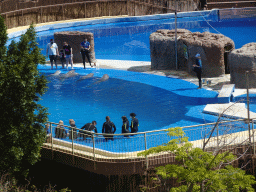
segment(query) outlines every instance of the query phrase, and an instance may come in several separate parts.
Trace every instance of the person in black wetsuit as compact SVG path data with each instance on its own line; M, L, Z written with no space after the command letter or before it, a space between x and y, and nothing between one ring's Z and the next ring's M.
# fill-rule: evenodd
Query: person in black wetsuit
M94 131L95 133L99 133L97 132L96 123L97 125L96 121L92 121L92 123L87 123L82 127L80 128L83 130L90 131ZM87 137L88 133L81 131L79 131L79 136L83 138L84 139Z
M135 116L137 115L134 113L130 113L130 116L132 120L131 121L131 127L130 125L131 129L131 133L134 133L138 132L139 121L138 120Z
M106 116L106 122L104 122L102 129L102 133L110 134L114 134L116 131L116 127L113 122L110 121L110 117L108 116ZM109 140L109 139L113 141L113 135L104 135L105 139L108 140Z
M123 123L122 128L122 133L130 133L129 128L129 122L126 116L122 116ZM129 135L124 135L124 137L129 137Z

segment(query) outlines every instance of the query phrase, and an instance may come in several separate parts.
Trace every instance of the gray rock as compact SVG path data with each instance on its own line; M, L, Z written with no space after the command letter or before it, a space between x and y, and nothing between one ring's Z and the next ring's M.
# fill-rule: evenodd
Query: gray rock
M177 29L177 37L178 67L180 69L187 70L189 73L194 74L192 65L195 63L195 54L200 53L202 61L203 69L203 76L208 77L214 77L223 75L225 72L224 54L226 50L234 50L234 42L229 38L223 35L219 34L215 34L207 32L202 33L198 32L193 33L188 30L184 29ZM152 69L176 69L175 42L175 30L159 30L150 35L151 66Z
M73 51L73 56L74 54L73 61L75 63L82 63L82 57L80 53L81 47L80 45L83 40L84 40L85 36L90 43L90 58L92 63L95 63L95 57L94 42L94 38L93 33L88 32L72 31L66 31L64 32L58 32L54 33L54 41L57 43L59 50L63 48L63 42L65 42L65 41L72 47ZM86 57L86 62L88 62Z
M237 88L246 88L246 74L245 76L246 71L249 71L249 88L256 88L256 43L251 43L244 45L242 48L234 50L229 54L228 61L230 64L230 69L231 83L235 84Z

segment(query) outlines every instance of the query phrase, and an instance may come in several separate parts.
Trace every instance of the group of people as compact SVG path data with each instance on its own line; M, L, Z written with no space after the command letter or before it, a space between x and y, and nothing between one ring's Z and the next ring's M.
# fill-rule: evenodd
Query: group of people
M58 49L58 47L56 43L55 43L53 39L50 39L50 43L47 44L46 55L47 57L49 54L49 57L51 65L51 69L53 69L53 61L55 64L57 70L57 58L59 57L62 64L62 68L64 68L64 63L66 63L66 67L68 70L68 66L70 63L72 70L73 68L73 50L71 46L66 42L63 43L63 50L62 48L59 52ZM84 67L85 70L85 57L87 58L89 63L91 67L93 67L91 62L90 55L90 51L91 47L89 41L87 41L87 38L84 38L84 40L80 45L81 48L80 53L81 53Z
M85 125L81 127L79 131L77 133L77 128L73 119L70 119L69 122L70 126L75 129L67 131L62 120L59 121L59 123L55 129L55 138L65 138L69 137L69 139L73 139L75 140L79 138L85 140L86 138L91 136L92 132L98 133L97 129L96 127L97 123L95 120L90 123L86 123ZM130 113L131 120L131 124L130 126L129 121L126 116L122 116L122 123L123 121L122 128L122 133L125 134L124 137L128 137L130 136L126 133L134 133L138 132L139 122L137 118L135 113ZM105 140L113 140L113 135L116 131L116 127L114 123L111 121L109 116L106 116L106 120L103 124L102 128L102 132L104 135ZM47 124L46 127L47 134L50 134L49 128L49 124Z

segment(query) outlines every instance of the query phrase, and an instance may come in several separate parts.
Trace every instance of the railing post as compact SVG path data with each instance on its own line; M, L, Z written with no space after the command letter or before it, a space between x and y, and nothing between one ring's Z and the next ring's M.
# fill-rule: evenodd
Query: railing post
M144 138L145 148L145 152L147 150L147 146L146 133L144 133ZM146 154L146 169L148 169L148 158Z
M255 155L255 149L254 136L254 120L252 118L252 132L253 146L253 155Z
M218 124L216 128L217 130L217 149L219 149L219 133Z
M251 141L250 128L250 116L249 101L249 71L246 71L246 82L247 96L247 108L248 122L248 128L249 136L248 134L249 138L249 142L251 145Z
M93 154L94 166L94 170L96 170L96 164L95 159L96 161L95 154L95 144L94 133L92 133L93 147Z
M72 155L74 155L74 144L73 131L74 128L72 126L71 130L71 134L72 144Z
M52 157L52 161L53 159L53 134L52 127L52 123L50 123L50 127L51 139L51 145Z

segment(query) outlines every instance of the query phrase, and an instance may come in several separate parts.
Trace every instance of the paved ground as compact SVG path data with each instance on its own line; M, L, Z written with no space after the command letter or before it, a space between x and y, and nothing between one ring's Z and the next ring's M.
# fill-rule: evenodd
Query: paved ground
M131 71L140 72L158 75L166 76L170 76L182 79L193 83L197 85L198 85L198 79L194 76L189 74L185 71L179 70L151 70L151 64L150 62L138 61L132 61L112 60L97 60L97 67L103 68L114 69L118 69ZM204 78L202 79L206 82L204 83L203 84L203 88L208 89L219 91L221 91L220 90L224 84L229 84L230 82L230 76L231 75L227 74L220 77L208 78ZM80 67L83 67L81 63L77 63L73 65L75 66ZM208 82L211 81L207 85L207 80ZM91 67L88 65L87 63L87 67Z

